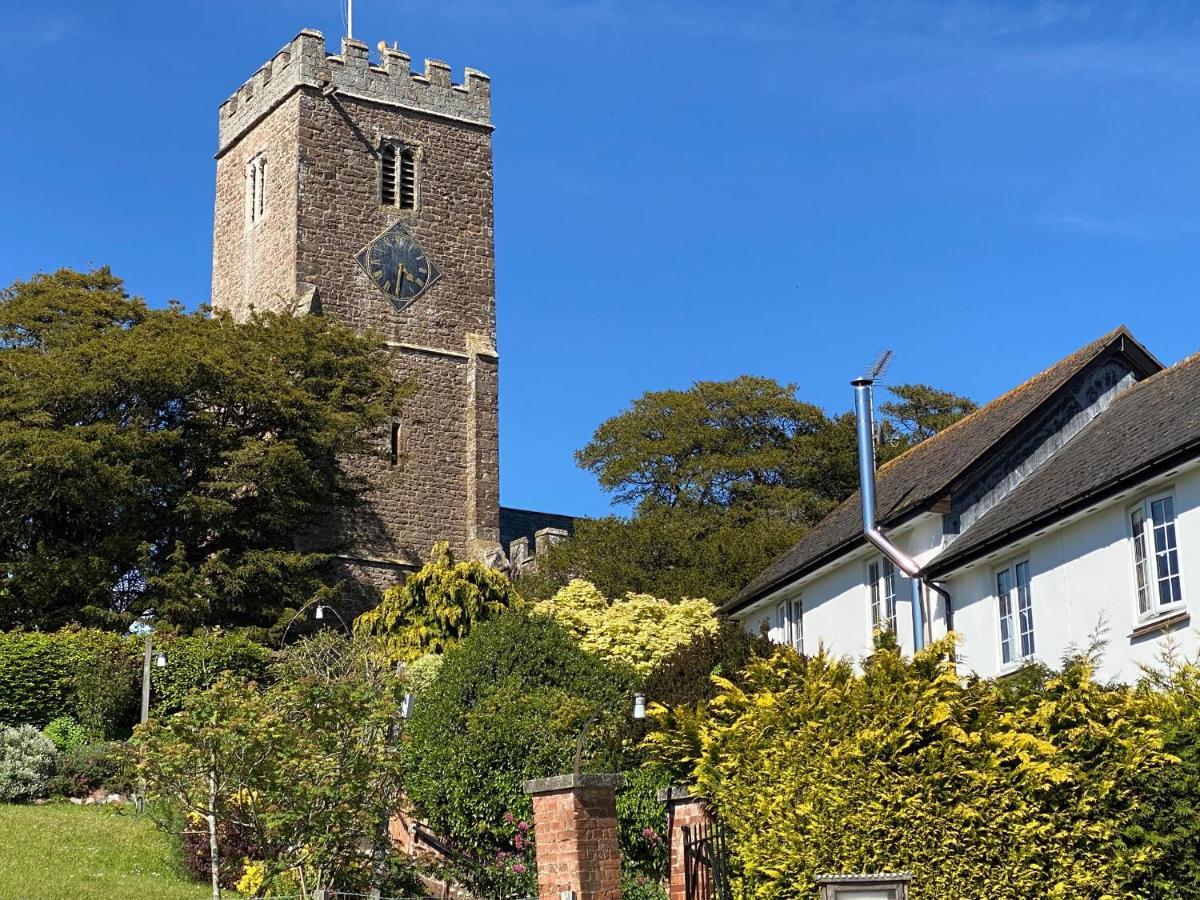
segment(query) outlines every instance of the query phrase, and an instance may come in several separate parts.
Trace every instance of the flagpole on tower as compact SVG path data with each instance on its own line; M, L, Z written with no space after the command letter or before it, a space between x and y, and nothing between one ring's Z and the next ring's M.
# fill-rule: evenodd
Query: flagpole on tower
M353 0L346 0L347 4L347 37L351 39L353 38Z

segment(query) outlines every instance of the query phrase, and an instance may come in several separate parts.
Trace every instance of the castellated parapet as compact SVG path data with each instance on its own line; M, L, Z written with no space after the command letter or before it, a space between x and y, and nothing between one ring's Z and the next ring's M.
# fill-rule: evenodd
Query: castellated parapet
M371 63L366 43L343 37L340 55L327 55L324 35L317 30L303 30L219 108L219 156L295 91L303 87L427 113L490 128L490 80L486 74L469 68L465 70L463 84L452 83L450 65L438 60L426 59L423 74L411 72L411 56L380 42L376 64Z

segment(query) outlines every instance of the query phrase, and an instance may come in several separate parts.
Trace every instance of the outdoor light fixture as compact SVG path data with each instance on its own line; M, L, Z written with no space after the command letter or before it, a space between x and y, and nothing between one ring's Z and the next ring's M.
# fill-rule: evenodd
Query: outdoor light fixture
M881 873L877 874L817 875L814 880L821 890L821 900L908 900L908 888L912 877L906 873Z
M319 620L323 620L324 616L324 609L325 609L323 604L317 604L315 611L315 619Z
M640 693L636 693L633 699L633 710L632 717L636 720L642 720L646 718L646 711L645 696Z
M406 720L411 717L414 699L414 695L410 692L406 692L401 703L399 712L400 718Z
M167 656L165 652L160 651L157 655L156 660L156 664L157 668L164 669L167 665Z

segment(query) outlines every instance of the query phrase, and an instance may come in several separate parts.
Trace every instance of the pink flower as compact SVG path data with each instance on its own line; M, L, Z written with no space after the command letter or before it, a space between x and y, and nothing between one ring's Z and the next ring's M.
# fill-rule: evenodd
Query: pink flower
M515 863L511 870L515 873L520 874L526 872L526 866L521 863Z
M524 849L525 845L525 840L521 834L516 834L513 839L513 844L516 850L520 851Z
M647 827L642 830L642 836L648 840L656 843L660 841L660 838L654 829Z
M503 818L505 822L510 824L514 822L515 816L510 812L506 812Z
M517 828L522 831L527 831L530 827L528 822L522 820L517 823Z

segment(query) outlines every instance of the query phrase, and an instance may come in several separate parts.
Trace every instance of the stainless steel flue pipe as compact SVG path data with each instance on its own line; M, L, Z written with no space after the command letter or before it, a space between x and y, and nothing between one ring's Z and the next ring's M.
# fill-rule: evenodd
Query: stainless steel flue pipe
M875 441L873 415L873 379L860 378L851 382L854 389L862 515L864 536L910 579L914 650L921 650L925 644L924 588L920 567L915 560L894 545L877 525L876 513Z

